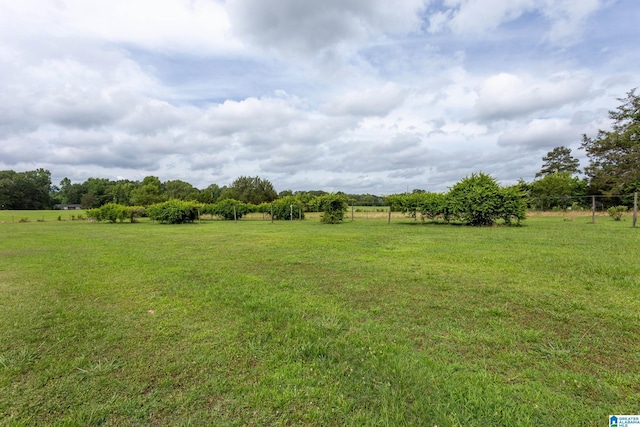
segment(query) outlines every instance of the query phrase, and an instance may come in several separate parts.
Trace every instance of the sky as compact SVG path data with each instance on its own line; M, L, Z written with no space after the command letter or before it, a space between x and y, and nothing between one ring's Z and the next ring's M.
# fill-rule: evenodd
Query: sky
M78 184L90 177L139 180L151 175L163 181L180 179L202 189L211 184L230 185L238 176L258 176L272 182L277 191L320 190L385 195L419 189L441 192L475 171L489 173L504 185L533 180L545 154L558 146L570 147L583 166L589 163L580 147L583 133L592 136L611 125L607 115L632 88L640 86L640 2L634 0L7 0L0 0L0 170L49 169L54 185L66 176Z

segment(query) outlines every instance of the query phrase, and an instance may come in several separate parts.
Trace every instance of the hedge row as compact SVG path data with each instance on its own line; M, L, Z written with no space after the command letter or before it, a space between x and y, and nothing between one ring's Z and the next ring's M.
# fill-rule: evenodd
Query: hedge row
M395 209L415 217L420 214L422 218L435 219L441 219L445 221L459 221L465 224L476 226L491 225L500 220L507 224L524 220L526 212L526 193L518 186L500 188L495 178L483 173L478 173L465 178L453 186L447 194L423 192L387 196L387 202Z

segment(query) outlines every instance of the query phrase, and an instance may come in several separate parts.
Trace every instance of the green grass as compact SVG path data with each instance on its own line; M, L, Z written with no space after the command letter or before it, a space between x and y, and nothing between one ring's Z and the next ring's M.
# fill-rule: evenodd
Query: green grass
M5 223L32 222L63 221L68 221L77 220L79 215L86 218L86 212L83 210L0 210L0 224Z
M0 225L0 418L2 425L287 425L602 426L611 414L640 413L640 233L627 218L619 223L602 216L592 225L589 218L544 217L525 220L525 226L481 228L414 224L412 220L368 219L328 227L315 219L293 223L247 220L237 222L203 221L201 225L99 224L83 221L7 222Z

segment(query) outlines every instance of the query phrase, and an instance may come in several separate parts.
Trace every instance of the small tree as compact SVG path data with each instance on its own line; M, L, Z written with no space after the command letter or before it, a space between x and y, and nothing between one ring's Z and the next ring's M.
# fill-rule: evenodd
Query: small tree
M610 217L612 218L616 221L620 221L622 217L627 210L627 206L616 206L609 208L607 211Z
M321 222L328 224L337 224L342 222L344 218L344 215L348 207L348 200L345 194L339 194L333 193L320 196L313 200L312 204L319 207L319 211L324 212L321 216Z
M131 222L134 222L133 217L134 217L132 208L114 203L108 203L98 208L90 209L86 212L88 218L92 219L99 222L104 221L108 221L112 223L120 222L124 222L125 219L130 219Z
M475 226L492 225L500 218L509 224L514 219L520 220L525 218L526 201L524 193L516 187L508 189L502 189L494 178L481 172L467 177L455 184L447 195L447 214L459 219L466 224Z
M177 224L192 222L198 219L198 209L202 206L194 202L188 202L175 199L165 202L151 205L147 210L149 217L162 223Z
M294 196L289 195L280 198L272 202L273 210L273 215L274 219L285 220L289 220L298 219L299 215L299 210L302 211L302 205L298 199ZM300 212L300 216L304 219L304 212ZM271 205L267 204L270 213Z
M234 199L224 199L212 204L206 205L204 208L203 213L214 215L226 220L240 219L240 218L253 210L253 206Z

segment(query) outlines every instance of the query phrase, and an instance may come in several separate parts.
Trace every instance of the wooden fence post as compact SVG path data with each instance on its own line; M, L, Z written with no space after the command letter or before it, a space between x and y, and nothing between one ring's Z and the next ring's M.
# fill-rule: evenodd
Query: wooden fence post
M234 222L237 222L237 214L236 207L234 204L233 208L234 214Z
M596 204L595 196L594 194L592 197L592 223L595 223Z
M391 220L391 214L392 208L393 207L389 206L388 217L388 224L390 224Z
M271 219L272 225L274 221L273 214L273 203L271 203L271 209L270 211Z
M354 205L352 201L351 208L351 220L353 223L354 219Z
M633 214L632 227L634 228L636 227L638 210L638 193L637 190L634 194L634 201Z

